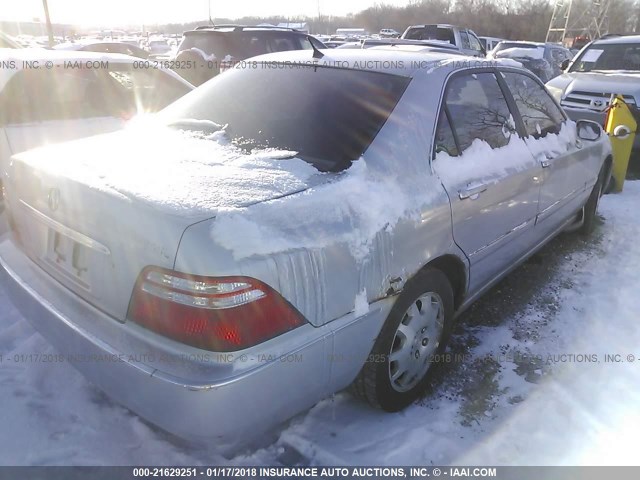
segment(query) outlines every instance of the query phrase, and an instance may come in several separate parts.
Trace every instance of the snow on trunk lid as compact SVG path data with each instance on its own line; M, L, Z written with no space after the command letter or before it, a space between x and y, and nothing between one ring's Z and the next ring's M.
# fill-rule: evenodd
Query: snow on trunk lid
M251 204L303 190L308 186L304 181L318 171L303 161L291 158L292 152L267 152L244 154L235 147L172 129L144 131L138 129L71 142L14 156L10 172L8 194L22 248L38 265L67 287L91 303L120 320L124 320L135 281L141 270L149 264L172 269L181 235L189 225L214 216L220 210Z

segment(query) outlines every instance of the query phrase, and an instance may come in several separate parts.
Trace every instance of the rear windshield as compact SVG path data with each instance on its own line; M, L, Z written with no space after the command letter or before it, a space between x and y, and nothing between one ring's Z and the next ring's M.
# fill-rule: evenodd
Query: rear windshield
M315 166L319 171L340 171L349 167L352 161L360 157L373 140L405 91L410 79L390 74L323 67L260 64L256 69L234 69L220 75L167 108L160 114L164 121L177 127L199 130L203 120L222 126L235 144L248 150L268 147L295 151L300 158Z
M456 44L454 32L451 28L432 26L427 26L423 27L417 27L409 28L403 38L415 40L438 40L448 42L454 45Z
M574 72L587 72L593 70L625 70L640 71L640 44L636 43L634 44L596 44L592 45L582 52L573 64L569 71Z
M214 55L218 59L222 60L228 55L238 59L244 59L263 54L274 52L304 49L310 49L311 45L305 37L300 35L293 35L287 32L269 32L248 30L241 32L213 32L209 31L193 32L185 35L177 51L188 50L195 47L210 55Z

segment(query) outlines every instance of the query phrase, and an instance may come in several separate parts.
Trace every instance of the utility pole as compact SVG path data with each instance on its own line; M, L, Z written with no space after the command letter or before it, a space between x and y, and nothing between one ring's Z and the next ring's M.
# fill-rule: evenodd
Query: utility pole
M48 35L48 39L49 47L53 47L54 45L53 31L49 13L48 5L48 1L47 0L43 0L43 4L45 16L46 26Z

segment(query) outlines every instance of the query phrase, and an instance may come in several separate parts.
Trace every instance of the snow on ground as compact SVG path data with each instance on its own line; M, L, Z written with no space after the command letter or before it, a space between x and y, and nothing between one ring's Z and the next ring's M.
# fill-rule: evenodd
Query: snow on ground
M56 353L12 308L0 287L0 385L0 423L6 433L0 441L0 464L119 464L204 464L208 463L305 465L344 464L406 465L479 464L637 464L634 443L640 423L640 329L638 325L640 275L640 220L636 214L640 198L640 181L626 183L624 194L605 196L600 207L603 221L588 242L575 234L562 235L503 281L461 317L450 346L450 361L442 363L427 396L399 414L387 414L371 409L344 392L324 401L277 430L268 444L225 461L209 449L191 446L153 428L100 393L67 364L30 361L14 362L14 355ZM620 354L620 363L605 362L605 354Z

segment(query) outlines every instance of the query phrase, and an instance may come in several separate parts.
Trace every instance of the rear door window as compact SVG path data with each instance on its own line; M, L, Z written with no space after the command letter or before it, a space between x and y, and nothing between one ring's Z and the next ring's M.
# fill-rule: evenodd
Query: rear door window
M482 47L480 42L478 38L472 33L468 32L469 41L470 45L470 48L475 51L480 52L482 51Z
M539 138L543 137L549 133L558 133L565 118L562 112L545 89L536 81L527 75L511 72L506 72L503 74L506 83L514 99L524 124L527 135L535 138Z
M450 115L453 129L458 140L459 148L461 152L469 148L475 139L483 140L493 148L499 148L508 144L514 129L513 117L512 117L505 98L494 74L490 73L465 73L454 77L448 84L446 94L446 106Z

